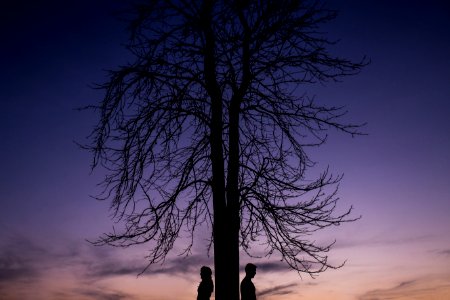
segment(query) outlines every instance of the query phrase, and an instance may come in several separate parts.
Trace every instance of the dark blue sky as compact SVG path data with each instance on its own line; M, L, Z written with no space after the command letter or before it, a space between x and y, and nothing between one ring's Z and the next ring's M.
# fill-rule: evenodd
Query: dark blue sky
M302 286L302 294L327 298L326 291L332 291L336 299L361 299L394 297L400 292L411 298L419 287L413 284L426 276L434 281L425 281L427 288L438 286L450 276L441 266L448 265L450 244L448 232L450 207L450 53L450 1L328 1L330 7L340 10L338 19L323 28L333 37L341 39L334 52L357 59L366 54L373 61L360 75L346 79L342 83L304 88L316 94L319 102L346 105L349 111L348 120L367 123L366 136L355 139L332 133L329 143L311 154L324 168L328 163L333 171L346 173L340 189L343 206L353 204L363 217L359 222L342 228L336 235L338 239L337 257L349 259L348 266L334 275L325 275L306 290ZM52 277L56 268L50 259L39 261L39 257L66 257L72 269L89 270L86 262L103 256L88 246L84 240L109 229L108 203L99 203L88 197L96 192L102 170L89 175L90 155L76 147L74 141L83 142L97 119L92 112L78 112L75 108L96 102L102 97L101 92L93 90L90 85L104 80L105 70L127 62L127 53L121 45L128 38L123 24L111 14L121 4L117 1L31 1L5 1L0 12L0 108L0 298L9 299L7 286L41 288L43 294L35 299L52 299L54 290L64 290L68 283L50 288L44 274L26 277L27 281L16 280L19 271L11 262L11 249L15 249L15 257L25 274L38 274L35 269L45 268ZM80 277L70 277L71 292L61 299L100 299L92 296L102 290L125 297L132 294L159 297L144 288L135 293L128 285L135 277L125 272L127 285L113 285L112 281L96 279L90 290L82 290ZM280 282L274 277L269 280L261 275L259 283L262 290ZM192 298L196 287L177 281L179 291L188 288L187 298ZM126 260L121 256L114 257L109 250L104 250L108 259L116 259L118 266ZM144 287L157 279L147 277L138 280ZM133 257L140 260L146 253L137 250ZM77 251L78 259L68 249L89 249ZM347 286L339 280L343 273L346 277ZM116 278L117 270L112 270L109 278ZM406 290L402 282L412 282ZM204 248L199 245L197 252L203 254ZM417 299L429 299L429 294Z

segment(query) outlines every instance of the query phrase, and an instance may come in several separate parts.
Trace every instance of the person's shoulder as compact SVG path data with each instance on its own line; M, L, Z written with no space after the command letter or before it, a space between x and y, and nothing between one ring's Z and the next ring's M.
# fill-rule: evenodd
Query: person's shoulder
M251 283L251 282L250 278L246 277L245 276L241 282L241 286L243 283L243 285L247 285Z

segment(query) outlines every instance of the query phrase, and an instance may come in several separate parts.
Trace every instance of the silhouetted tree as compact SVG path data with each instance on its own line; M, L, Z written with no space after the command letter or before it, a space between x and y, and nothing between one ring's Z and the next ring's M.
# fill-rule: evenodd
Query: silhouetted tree
M326 170L313 181L305 180L306 170L313 165L304 149L325 143L327 130L334 129L352 135L360 135L359 126L340 121L345 112L342 108L319 105L299 89L305 84L330 81L358 73L367 61L355 62L331 55L327 50L332 43L318 30L318 26L335 18L335 12L323 8L314 1L276 0L272 1L148 0L135 5L136 18L131 22L131 37L128 47L135 61L110 72L106 83L100 86L105 92L104 100L96 107L102 115L92 134L92 142L89 147L94 153L93 167L101 164L108 170L104 193L98 198L111 200L114 216L125 223L124 230L104 234L97 243L121 246L150 243L149 265L164 260L179 236L185 234L189 239L184 252L189 255L197 228L208 223L212 229L208 250L214 244L216 299L239 300L239 247L251 255L251 242L266 242L268 255L277 252L292 269L312 275L338 266L329 265L326 254L332 245L319 245L308 239L310 234L320 229L352 220L350 216L351 208L341 213L335 213L337 184L342 177L332 175Z

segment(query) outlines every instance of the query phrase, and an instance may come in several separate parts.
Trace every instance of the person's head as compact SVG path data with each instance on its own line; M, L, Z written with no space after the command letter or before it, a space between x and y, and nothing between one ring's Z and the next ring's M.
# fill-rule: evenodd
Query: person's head
M256 267L257 269L256 265L249 263L245 266L245 268L246 276L250 276L248 277L253 278L255 276L256 272Z
M206 279L211 278L212 274L212 270L208 267L206 266L202 266L200 270L200 275L202 279Z

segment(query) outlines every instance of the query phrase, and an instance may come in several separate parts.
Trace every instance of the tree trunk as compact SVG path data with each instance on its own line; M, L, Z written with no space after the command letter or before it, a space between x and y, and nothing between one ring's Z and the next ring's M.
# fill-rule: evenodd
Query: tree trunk
M222 96L216 78L215 45L215 38L211 26L211 17L212 1L204 1L202 11L202 22L205 41L204 56L204 72L206 87L208 93L211 100L211 118L210 137L212 170L213 216L214 261L215 279L215 300L239 300L239 290L236 298L231 296L232 284L228 277L232 274L230 267L230 261L227 228L228 213L225 195L225 175L223 147L223 125ZM233 289L239 289L239 285Z
M227 188L225 190L225 174L223 146L223 101L221 92L216 79L215 38L212 28L211 15L213 1L203 1L202 14L202 22L205 41L204 56L204 72L206 88L211 100L211 120L210 137L212 170L213 176L212 183L214 219L213 232L214 244L215 300L239 300L239 198L238 183L239 161L239 101L233 101L230 110L230 130L229 138L230 152L228 169Z
M239 102L234 96L230 104L229 119L229 153L227 187L227 218L228 224L227 229L228 263L227 267L228 269L227 279L230 286L229 294L229 299L234 300L239 300L239 228L240 224L239 213L240 208L239 199L238 181L239 171Z

